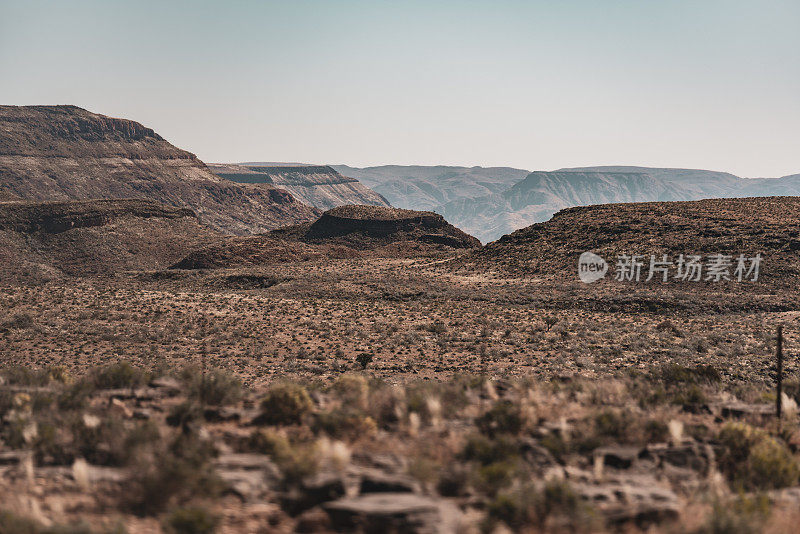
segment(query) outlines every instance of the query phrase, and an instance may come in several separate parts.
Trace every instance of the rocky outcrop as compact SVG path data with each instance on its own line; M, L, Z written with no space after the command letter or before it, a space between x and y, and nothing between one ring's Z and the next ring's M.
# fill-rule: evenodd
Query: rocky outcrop
M8 202L0 202L0 230L4 230L25 233L59 233L72 229L104 226L117 219L125 217L168 219L192 218L196 220L196 215L190 209L168 207L147 201L137 200L96 200L92 201L54 202L37 203L20 201Z
M209 168L219 176L238 183L259 184L267 184L284 189L306 204L324 210L348 204L389 206L389 202L382 196L353 178L344 176L329 166L317 165L275 165L241 164L235 165L213 164Z
M174 207L190 209L197 213L202 223L223 232L242 235L261 232L285 225L314 219L320 213L297 200L287 191L271 186L239 184L218 178L194 155L173 146L149 128L133 121L95 114L74 106L0 106L0 199L18 199L36 201L135 198L153 201Z

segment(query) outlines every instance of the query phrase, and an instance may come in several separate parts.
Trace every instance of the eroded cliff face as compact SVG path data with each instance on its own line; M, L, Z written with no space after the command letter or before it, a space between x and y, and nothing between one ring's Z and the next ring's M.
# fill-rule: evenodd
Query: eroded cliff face
M320 212L298 201L289 193L276 187L234 183L217 177L195 156L170 144L152 130L133 121L102 116L73 106L0 106L0 200L80 200L104 198L135 198L151 200L171 206L191 209L197 213L202 223L223 232L241 235L258 233L286 225L315 219Z
M269 184L286 190L303 202L318 209L325 210L344 205L362 205L389 206L389 201L354 178L344 176L329 166L315 165L292 166L288 165L219 165L211 164L210 169L219 176L238 183Z

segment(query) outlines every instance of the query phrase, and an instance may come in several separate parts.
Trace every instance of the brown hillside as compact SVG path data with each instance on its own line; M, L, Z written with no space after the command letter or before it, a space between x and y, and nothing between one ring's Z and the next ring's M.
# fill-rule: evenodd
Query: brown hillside
M191 269L273 264L327 258L349 258L370 256L389 257L408 257L425 256L480 247L479 241L449 224L439 214L374 206L342 206L327 211L315 222L278 229L262 236L247 238L231 238L221 243L195 251L176 264L176 268Z
M61 200L84 200L100 198L139 198L177 207L189 208L197 213L203 223L223 232L242 235L261 232L285 225L314 219L320 212L298 201L287 192L272 186L239 184L218 178L195 156L170 144L152 130L136 122L95 114L74 106L0 106L0 199L22 199L34 201Z
M144 200L95 200L84 201L34 203L30 202L0 202L0 282L38 282L64 276L82 276L105 275L124 270L159 269L170 265L194 248L221 238L218 233L199 224L191 210L163 206Z
M683 202L661 202L599 205L566 209L559 212L549 221L533 225L505 236L464 259L459 265L487 270L499 270L519 276L551 276L568 280L577 280L577 260L582 251L593 251L609 261L612 274L616 256L623 254L645 254L648 268L650 254L668 254L673 260L680 254L699 254L705 256L717 254L754 256L757 252L762 254L760 282L781 285L795 284L800 277L800 197L764 197L760 198L718 199Z

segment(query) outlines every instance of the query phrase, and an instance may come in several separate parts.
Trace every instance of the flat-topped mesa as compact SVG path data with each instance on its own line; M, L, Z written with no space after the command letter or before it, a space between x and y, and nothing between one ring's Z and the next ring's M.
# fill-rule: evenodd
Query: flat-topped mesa
M448 223L441 215L432 212L409 210L376 206L342 206L327 211L315 222L311 224L299 240L310 243L338 242L357 249L369 249L400 242L436 245L454 249L469 249L479 247L480 241Z
M165 159L180 159L198 161L195 155L171 145L152 130L135 121L95 114L76 106L65 105L61 106L0 106L0 120L4 127L0 132L0 155L9 156L72 157L80 156L121 157L132 159L158 158Z
M24 201L0 202L0 230L8 230L24 233L42 232L47 233L59 233L72 229L104 226L117 219L128 216L146 219L154 218L173 219L188 217L196 219L196 214L190 209L165 206L151 201L134 199L110 200L101 199L85 201L61 201L40 203Z
M134 121L99 115L74 106L0 106L0 200L59 201L98 199L144 199L179 208L187 208L197 213L202 224L226 233L242 235L260 233L286 225L315 220L321 212L300 202L288 192L273 185L240 184L217 177L194 155L172 145L152 130Z
M395 233L420 229L428 231L447 229L457 230L448 223L441 215L426 211L419 211L373 206L358 206L352 205L338 207L327 211L315 222L311 225L305 236L309 239L316 239L343 236L353 233L361 233L374 237L384 237Z
M306 204L324 210L343 205L353 204L390 206L387 200L354 178L344 176L328 165L313 165L221 164L212 164L208 167L219 177L243 184L269 184L286 190Z

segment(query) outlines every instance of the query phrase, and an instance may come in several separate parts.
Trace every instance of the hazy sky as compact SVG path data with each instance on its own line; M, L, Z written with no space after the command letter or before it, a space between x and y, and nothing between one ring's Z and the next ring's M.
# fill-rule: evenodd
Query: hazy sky
M586 165L619 164L708 168L754 177L800 173L800 1L611 0L363 2L309 1L262 2L70 1L0 0L0 104L75 104L95 112L137 120L206 161L292 161L354 164L445 164L514 166L534 170Z

